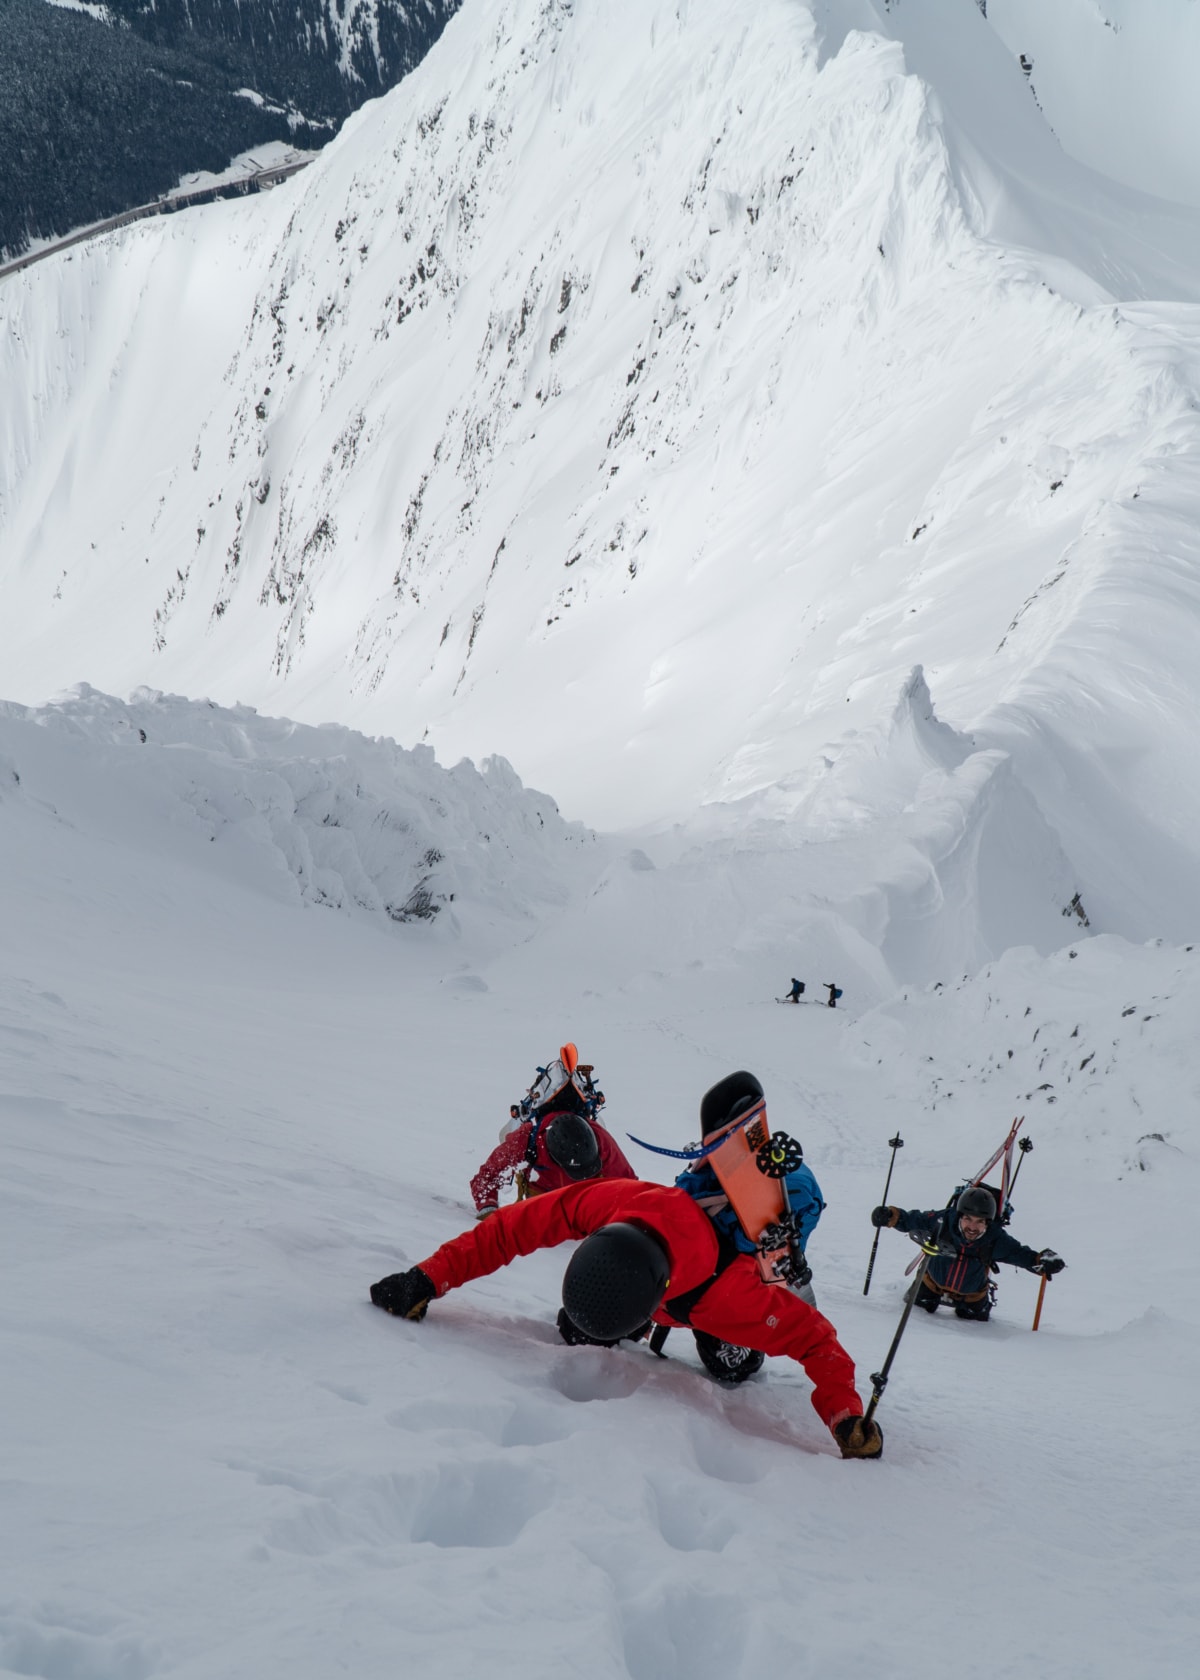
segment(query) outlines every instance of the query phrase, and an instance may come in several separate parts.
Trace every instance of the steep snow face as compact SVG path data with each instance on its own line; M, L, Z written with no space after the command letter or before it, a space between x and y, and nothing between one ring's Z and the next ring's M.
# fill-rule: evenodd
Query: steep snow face
M1012 52L1028 61L1030 82L1050 124L1068 152L1119 181L1200 207L1200 112L1195 95L1195 77L1200 58L1200 11L1192 0L1061 0L1050 6L1039 0L988 0L987 18Z
M802 948L796 966L731 974L709 877L692 879L687 965L615 978L578 943L564 963L555 925L492 958L468 926L456 947L374 918L306 908L263 891L254 848L224 852L176 796L187 779L278 770L293 748L283 725L143 699L121 714L82 694L57 718L4 720L4 753L24 771L18 790L0 772L0 1329L4 1350L4 1517L0 1527L0 1669L50 1680L409 1673L436 1679L727 1680L772 1674L928 1680L931 1653L979 1649L979 1596L945 1587L965 1523L996 1607L1016 1607L986 1665L997 1680L1112 1680L1192 1672L1197 1458L1184 1450L1200 1357L1195 1298L1197 956L1098 938L1048 960L1018 950L968 984L957 976L860 1014L856 985L829 1011ZM883 1231L869 1298L862 1285L892 1134L904 1137L888 1200L936 1208L1024 1113L1033 1148L1016 1189L1013 1234L1065 1257L1032 1335L1038 1280L1003 1266L990 1325L912 1315L881 1405L886 1454L877 1465L841 1464L796 1362L775 1357L743 1388L712 1384L687 1333L673 1330L661 1361L644 1346L565 1348L554 1329L566 1249L526 1256L437 1302L416 1326L377 1313L366 1289L473 1225L467 1185L533 1070L569 1035L602 1077L612 1129L683 1147L704 1088L736 1066L759 1072L772 1122L800 1139L829 1206L809 1244L817 1295L868 1388L898 1325L912 1245ZM909 763L957 761L961 742L902 723ZM637 944L643 901L614 897L606 905L613 943ZM799 971L819 1006L776 1006L766 988ZM675 1164L638 1151L639 1169L666 1178ZM363 744L342 739L349 766L370 769ZM489 988L453 984L465 959Z
M1043 962L1031 950L1015 947L971 977L948 975L921 992L907 991L860 1017L848 1035L849 1048L868 1065L886 1065L898 1096L921 1109L931 1155L952 1153L966 1116L979 1107L1025 1114L1033 1136L1048 1140L1061 1178L1070 1178L1070 1149L1075 1145L1101 1178L1113 1183L1137 1174L1194 1171L1194 1114L1200 1089L1190 1017L1200 990L1200 948L1169 948L1156 941L1139 948L1105 936L1081 938Z
M1112 299L1168 285L1194 227L1118 226L1143 205L1110 197L1057 153L1017 68L974 6L762 3L735 18L716 2L476 0L402 89L359 114L313 170L265 204L230 206L112 240L5 287L0 416L5 669L8 691L34 699L57 681L156 682L430 740L445 754L502 749L571 809L610 823L680 817L704 800L743 800L784 779L815 791L845 742L887 728L899 689L921 663L942 717L981 754L1005 751L1035 825L1112 927L1145 934L1200 922L1200 792L1178 783L1196 706L1197 320L1191 303L1114 309ZM1014 227L1030 244L1081 182L1044 259L995 243ZM967 778L983 800L1000 761L981 758Z
M563 822L551 800L525 790L503 759L442 769L427 746L407 751L335 726L312 728L141 690L125 705L84 687L41 710L0 704L0 784L9 842L27 847L28 857L7 856L12 878L28 879L30 859L50 848L98 848L105 857L130 851L156 871L184 864L198 875L198 889L210 895L232 881L286 905L326 906L370 922L429 928L442 948L467 934L474 949L526 936L541 917L565 904L578 872L596 868L593 836ZM45 916L46 905L31 886L30 916Z
M890 997L899 983L930 983L983 965L1016 942L1051 953L1080 926L1073 868L1005 753L985 749L937 720L921 670L906 681L886 725L829 749L820 778L799 775L743 799L711 805L690 823L613 861L588 898L545 938L563 951L587 949L590 971L638 991L654 973L669 972L702 994L713 965L709 944L723 953L719 967L730 985L755 995L765 973L785 975L796 964L851 988L857 1007Z

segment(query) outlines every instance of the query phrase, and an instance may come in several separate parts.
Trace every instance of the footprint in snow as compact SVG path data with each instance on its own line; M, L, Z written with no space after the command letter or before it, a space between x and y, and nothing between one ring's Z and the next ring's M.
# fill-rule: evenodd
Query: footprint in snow
M548 1376L549 1384L568 1400L578 1402L601 1401L629 1398L640 1388L645 1379L645 1371L639 1369L635 1359L604 1349L580 1348L555 1362Z
M0 1672L33 1677L37 1680L148 1680L161 1666L152 1646L137 1638L101 1636L83 1629L87 1619L78 1627L65 1622L0 1617Z
M652 1596L622 1610L622 1627L625 1661L631 1680L724 1680L740 1672L750 1629L746 1603L734 1595L672 1582Z
M363 1546L382 1548L427 1543L442 1548L492 1548L510 1546L529 1521L553 1501L555 1486L551 1476L532 1465L519 1466L493 1459L475 1463L453 1461L414 1473L353 1474L326 1478L313 1485L301 1511L271 1523L264 1538L276 1550L316 1557Z
M685 1482L651 1478L649 1488L658 1528L666 1544L675 1550L685 1552L698 1551L721 1552L735 1532L737 1525L733 1512L700 1488Z
M468 1432L496 1446L539 1446L565 1439L572 1431L550 1405L524 1399L496 1402L481 1400L449 1400L439 1397L413 1402L387 1415L388 1425L416 1433L450 1430Z

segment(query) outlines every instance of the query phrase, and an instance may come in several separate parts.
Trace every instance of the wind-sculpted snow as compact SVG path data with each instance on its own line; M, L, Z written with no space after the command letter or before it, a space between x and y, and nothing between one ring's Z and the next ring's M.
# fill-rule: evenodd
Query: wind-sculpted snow
M168 857L178 850L189 862L291 903L325 906L371 920L401 924L433 923L478 936L489 927L528 931L539 915L565 902L577 861L594 843L586 829L564 823L552 801L525 788L502 758L443 769L428 746L408 751L334 725L314 728L142 690L125 704L83 686L71 696L38 710L0 704L0 799L17 800L32 819L63 825L116 847Z
M220 207L173 226L140 229L7 285L0 363L0 514L8 691L30 699L83 674L121 692L145 680L432 741L442 753L503 751L571 808L607 822L684 816L705 798L738 799L788 777L820 782L828 743L883 727L905 673L923 663L942 716L983 751L1002 747L1112 924L1142 935L1198 921L1195 797L1171 771L1189 748L1195 679L1198 364L1193 306L1121 303L1166 285L1186 300L1196 228L1105 187L1057 153L1018 68L974 6L756 5L736 17L715 0L473 0L402 88L357 115L316 166L264 205Z
M1088 906L1073 864L1005 752L981 747L939 720L920 667L904 681L886 725L826 747L819 780L802 773L740 800L709 805L690 822L616 858L546 938L563 951L588 950L588 972L639 993L651 977L683 968L706 971L714 960L754 989L763 975L802 960L809 978L837 976L861 1004L890 996L898 985L931 983L948 972L974 971L1016 943L1052 953L1080 926Z

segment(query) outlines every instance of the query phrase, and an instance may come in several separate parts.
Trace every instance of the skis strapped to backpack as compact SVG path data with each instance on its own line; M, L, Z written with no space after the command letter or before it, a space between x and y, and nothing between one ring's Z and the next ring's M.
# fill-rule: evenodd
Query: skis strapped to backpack
M712 1219L728 1205L753 1249L764 1281L771 1284L789 1284L807 1271L784 1181L788 1173L796 1171L804 1157L800 1144L783 1132L769 1133L764 1099L760 1100L710 1137L706 1143L681 1150L665 1149L628 1135L639 1146L671 1158L702 1163L713 1171L722 1195L696 1197L697 1202Z
M566 1106L584 1113L586 1118L600 1124L599 1111L605 1104L604 1093L595 1085L593 1064L580 1064L577 1046L569 1042L560 1048L559 1057L547 1066L536 1068L536 1078L523 1098L510 1106L510 1125L501 1133L502 1138L518 1124L537 1115L537 1111L550 1112L549 1103L569 1086L573 1094Z
M1019 1129L1025 1116L1015 1118L1006 1138L977 1174L963 1188L982 1185L986 1175L1002 1162L1001 1181L997 1197L997 1217L1006 1225L1012 1213L1007 1197L1015 1175L1013 1168L1013 1155Z

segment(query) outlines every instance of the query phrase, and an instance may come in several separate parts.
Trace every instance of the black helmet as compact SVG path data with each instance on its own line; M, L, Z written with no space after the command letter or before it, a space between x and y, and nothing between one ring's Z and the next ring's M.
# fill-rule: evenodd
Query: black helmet
M742 1070L725 1077L707 1091L701 1101L700 1108L701 1137L706 1137L732 1121L763 1098L764 1092L760 1081L748 1071Z
M669 1261L662 1244L642 1228L623 1221L603 1227L585 1238L569 1262L564 1275L562 1298L567 1317L577 1328L596 1341L614 1341L643 1327L662 1301L669 1281Z
M601 1169L600 1149L594 1130L587 1120L572 1112L562 1112L554 1115L546 1124L544 1136L546 1152L552 1161L576 1181L599 1176Z
M970 1215L991 1221L995 1219L997 1211L996 1201L991 1192L981 1185L967 1187L958 1197L955 1210L957 1216Z

